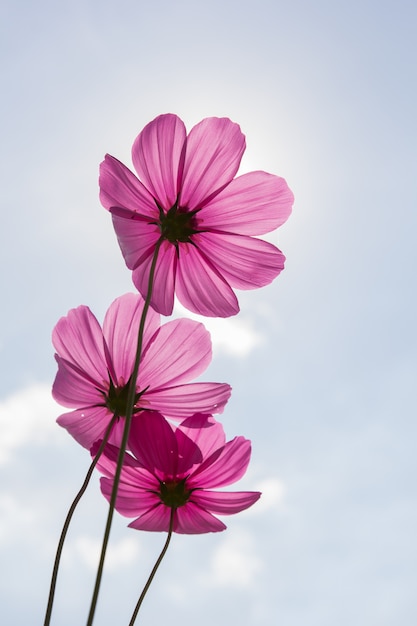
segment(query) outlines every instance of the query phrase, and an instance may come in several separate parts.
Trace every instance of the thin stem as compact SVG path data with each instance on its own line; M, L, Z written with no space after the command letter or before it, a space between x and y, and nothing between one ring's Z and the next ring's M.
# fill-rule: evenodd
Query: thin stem
M63 526L58 544L52 573L48 601L44 622L44 626L49 626L51 618L58 572L63 548L68 529L73 515L78 504L85 492L87 488L95 467L104 449L117 418L114 414L106 430L101 444L87 472L86 476L82 485L73 502L70 507Z
M175 508L171 508L171 512L170 519L169 529L166 541L162 550L154 566L137 603L128 626L133 626L142 603L156 573L161 562L164 557L169 545L171 538L173 530L173 525L175 512Z
M108 515L104 533L101 552L89 614L86 626L92 626L103 572L106 552L109 539L122 468L129 435L135 400L136 388L142 351L143 337L146 317L151 301L156 264L160 247L164 238L161 237L156 244L150 270L147 295L145 301L139 325L137 346L134 366L130 382L127 401L124 429L119 451L117 465L113 485L109 506Z

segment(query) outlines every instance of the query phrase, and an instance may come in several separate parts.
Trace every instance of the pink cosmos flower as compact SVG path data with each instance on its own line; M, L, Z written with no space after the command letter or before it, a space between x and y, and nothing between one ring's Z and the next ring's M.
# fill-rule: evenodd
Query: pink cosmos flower
M60 319L53 331L53 344L55 348L58 370L53 386L53 397L62 405L75 409L60 416L57 421L83 446L90 449L94 442L102 437L114 414L122 418L126 413L127 392L135 360L139 324L144 302L140 294L124 294L112 303L105 316L103 329L88 307L83 306L70 310L67 316ZM199 411L221 413L232 391L228 384L210 383L187 383L205 370L211 359L211 342L209 333L202 324L186 319L177 319L160 326L160 315L149 308L144 329L143 348L137 384L133 422L143 409L163 411L166 416L173 419L182 419ZM117 419L110 441L118 445L121 441L124 424L124 419Z
M114 226L126 264L133 272L133 282L142 295L146 297L151 262L158 240L163 239L158 256L151 306L164 315L172 314L175 293L182 304L191 311L208 316L228 317L239 312L238 302L232 288L251 289L269 284L284 268L285 257L274 245L254 237L271 231L283 224L290 214L294 196L283 179L262 171L250 172L235 179L245 147L245 138L238 125L227 118L206 118L195 126L187 136L184 124L176 115L166 114L158 117L145 127L133 144L132 161L140 179L114 157L107 154L100 168L100 201L112 213Z
M223 427L211 415L196 414L187 418L175 429L160 413L144 412L141 419L132 423L129 440L129 447L134 456L126 453L115 508L123 515L137 518L128 525L135 529L153 531L168 531L172 509L174 508L173 531L178 533L193 534L222 531L227 527L212 514L228 515L247 509L259 499L260 492L229 492L215 491L211 489L228 485L238 480L244 475L250 459L251 449L250 441L238 436L226 443ZM101 491L110 500L119 449L111 445L107 445L96 467L106 476L101 479ZM98 441L91 451L96 452Z

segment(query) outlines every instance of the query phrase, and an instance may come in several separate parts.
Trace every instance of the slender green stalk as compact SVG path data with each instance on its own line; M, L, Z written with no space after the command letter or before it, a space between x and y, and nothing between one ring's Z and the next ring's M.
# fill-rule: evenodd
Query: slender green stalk
M94 469L104 449L117 418L114 414L106 430L101 444L90 466L83 483L73 502L70 507L63 526L57 548L53 569L51 580L47 607L44 622L44 626L49 626L51 618L58 572L63 548L68 529L73 515L78 504L86 490L92 475Z
M150 270L147 295L145 301L139 325L136 355L134 366L130 382L128 394L124 427L122 439L120 446L117 464L111 496L109 506L108 514L96 578L89 614L86 626L92 626L103 572L106 552L109 539L122 468L129 435L130 428L135 401L136 388L142 351L143 337L146 317L151 301L156 264L160 247L164 238L161 237L158 241L155 248Z
M137 603L128 626L133 626L142 603L147 592L158 569L161 562L164 557L169 545L171 538L173 530L173 525L175 510L175 508L171 508L171 512L170 519L169 529L166 541L162 550L154 566Z

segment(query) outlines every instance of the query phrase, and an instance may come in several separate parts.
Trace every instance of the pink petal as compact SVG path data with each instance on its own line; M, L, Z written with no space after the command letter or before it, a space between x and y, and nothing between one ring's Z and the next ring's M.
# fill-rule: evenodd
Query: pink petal
M235 514L248 508L254 504L261 496L261 492L221 492L202 490L193 492L191 498L197 505L214 513L222 515Z
M154 390L150 390L144 394L140 403L162 413L166 417L172 419L183 419L197 412L208 413L222 413L225 405L230 397L231 393L231 389L228 384L216 383L188 383L188 384Z
M183 420L176 430L176 432L180 429L190 438L192 439L201 450L203 458L206 459L215 451L224 447L226 440L224 430L221 423L215 420L213 416L201 413L197 413Z
M131 428L129 438L129 448L143 466L151 473L158 473L162 478L175 476L177 467L178 454L177 441L172 428L165 418L160 413L143 411L136 420L132 420Z
M225 530L226 528L225 524L216 518L207 511L201 508L192 502L190 500L187 504L177 509L174 527L174 531L181 534L200 534L210 532L217 532Z
M175 246L168 241L163 241L160 247L154 277L151 304L156 311L166 316L171 315L173 310L174 300L175 279L177 262L177 258ZM147 257L142 259L140 264L134 269L132 278L135 286L145 299L148 291L149 277L154 249L148 251L149 253Z
M184 318L171 321L160 327L154 335L152 342L146 348L143 354L140 372L141 388L149 386L154 389L185 383L201 374L210 363L212 354L210 334L205 328L203 324Z
M218 268L196 247L192 244L180 243L179 260L177 270L176 293L180 302L189 310L205 316L218 317L227 317L237 314L239 310L238 301L230 286L221 275ZM193 237L194 238L203 236L200 234Z
M64 406L75 408L97 405L103 405L105 402L105 396L109 387L109 377L107 373L107 381L100 382L92 380L83 372L75 368L75 366L55 355L58 366L58 371L55 378L52 389L52 393L53 397L56 401Z
M121 473L121 481L135 489L139 488L147 490L155 490L159 484L156 478L145 469L141 465L138 460L134 458L131 454L125 452ZM103 452L97 462L97 468L102 474L108 478L113 479L115 474L120 450L119 446L107 444ZM93 458L96 455L103 440L97 440L90 449L90 453Z
M152 196L132 172L123 164L115 158L107 154L100 166L99 187L100 185L100 200L103 206L109 210L117 207L131 211L152 220L158 219L159 212Z
M122 253L126 264L129 269L135 269L139 267L147 261L150 264L155 248L160 236L159 226L129 217L122 216L116 212L112 212L113 224ZM144 287L147 291L148 283L149 268L147 274L144 280Z
M121 416L116 422L113 427L111 434L108 440L109 443L118 448L120 448L123 439L125 426L125 418ZM141 419L144 412L140 411L133 414L131 423ZM128 451L130 446L127 446Z
M106 407L92 407L82 408L64 414L57 418L57 423L68 431L76 441L89 450L97 440L103 438L105 431L111 420L112 415Z
M52 333L52 342L60 358L72 365L78 372L100 388L107 384L109 378L106 363L102 332L101 328L96 318L87 306L79 306L78 308L70 310L67 315L59 320Z
M139 487L134 488L121 482L120 481L115 508L119 513L127 517L135 517L145 512L161 502L157 494L148 491ZM101 491L108 501L110 501L113 487L113 479L105 478L101 478L100 483Z
M143 298L136 294L128 293L116 299L110 306L106 314L103 325L103 333L109 353L109 369L115 384L127 384L132 372L135 360L138 338L138 331L144 303ZM142 346L147 344L160 326L160 316L150 308L147 313Z
M215 452L201 464L188 479L187 484L190 488L214 488L228 485L235 482L241 478L245 473L250 460L251 452L251 442L242 437L236 437L231 441L227 442L223 448Z
M252 289L268 285L283 270L285 258L280 250L268 242L252 237L241 235L224 234L207 232L193 236L195 243L217 269L223 277L232 287L240 289Z
M177 441L177 457L176 477L182 479L187 477L193 467L202 463L203 457L200 449L191 438L186 435L181 429L175 429L175 437Z
M116 421L113 428L112 432L108 440L109 443L119 448L123 439L124 430L125 426L125 417L120 417ZM135 419L136 415L135 413L131 419Z
M169 529L171 509L161 503L156 505L145 513L140 517L129 524L129 527L139 530L159 532L166 531L167 533Z
M274 230L284 223L290 215L294 197L285 180L277 176L260 171L255 171L236 178L212 200L197 214L198 226L203 230L219 230L244 235L260 235Z
M178 193L178 180L180 165L186 134L184 123L174 114L165 114L157 117L145 127L134 142L132 150L132 159L136 170L142 180L161 206L167 210L175 203Z
M192 129L187 138L183 180L180 201L181 206L191 209L197 208L213 194L231 181L238 170L245 147L245 138L241 131L239 126L227 118L208 118L203 120Z

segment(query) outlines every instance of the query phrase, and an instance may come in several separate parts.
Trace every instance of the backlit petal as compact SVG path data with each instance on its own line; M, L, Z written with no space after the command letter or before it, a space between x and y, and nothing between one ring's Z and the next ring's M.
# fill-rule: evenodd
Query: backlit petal
M236 437L231 441L227 442L221 450L215 452L198 468L197 468L187 482L188 487L214 488L228 485L240 479L244 474L250 461L251 451L251 442L242 437Z
M103 206L109 210L116 207L129 210L147 218L157 219L159 213L156 204L151 194L130 170L123 164L115 158L107 154L100 166L99 187L100 185L100 200Z
M129 527L134 529L158 532L164 531L168 532L169 528L171 509L163 504L161 503L154 506L154 507L146 512L140 517L129 524Z
M103 327L103 333L109 353L109 371L112 367L112 377L115 384L127 384L133 370L137 346L139 325L144 303L143 298L137 294L128 293L116 299L110 306L105 316ZM160 316L153 309L149 309L147 313L143 339L143 346L147 344L158 329L160 324Z
M200 449L191 438L186 435L181 429L175 429L175 437L177 441L177 450L178 458L176 472L176 476L180 479L186 478L195 464L196 465L202 463L203 457Z
M210 532L219 532L225 530L226 528L225 524L206 511L190 501L184 506L177 509L174 527L174 531L181 534L200 534Z
M141 179L149 190L162 206L167 210L174 204L178 194L178 177L186 134L185 126L181 119L172 114L161 115L145 126L133 144L132 155L133 164Z
M138 419L132 421L129 437L129 448L143 466L151 472L156 473L164 479L165 476L175 476L177 467L178 454L177 441L172 428L165 418L159 413L145 411L138 415Z
M163 315L167 316L172 314L174 303L174 295L177 261L176 249L169 241L163 241L160 247L154 277L151 304L154 309ZM134 269L132 278L135 286L145 299L148 291L150 270L155 246L151 249L149 249L146 257L142 258L141 264Z
M55 355L58 366L58 371L55 378L52 389L52 396L56 401L64 406L72 408L77 408L92 405L104 405L109 384L108 382L109 378L107 373L107 383L104 379L101 382L93 380L75 366Z
M212 354L210 334L202 324L185 318L181 318L169 322L160 327L154 335L152 343L146 347L142 359L140 378L142 388L151 385L155 389L184 383L200 375L210 363Z
M141 266L147 259L151 259L160 234L159 230L157 225L120 215L115 212L112 214L113 224L122 253L126 264L129 269L134 269Z
M176 293L179 301L189 310L202 315L214 317L227 317L237 314L239 310L238 301L227 281L222 277L217 267L193 245L184 243L180 245L179 263L177 268Z
M285 257L278 248L268 242L256 238L242 235L222 234L208 232L195 235L195 241L198 246L225 279L232 287L240 289L252 289L268 285L284 268Z
M197 444L201 450L203 458L207 459L215 450L222 449L225 444L226 438L222 424L211 415L201 413L197 413L182 421L177 430L180 429Z
M284 223L290 215L294 197L285 180L277 176L260 171L255 171L243 175L235 179L198 213L198 224L201 229L217 230L246 235L261 235L274 230Z
M69 311L67 316L61 318L53 329L52 340L54 347L60 358L64 359L89 380L100 388L108 381L108 374L106 364L102 330L96 318L87 306L80 306Z
M158 481L147 469L143 468L139 461L129 453L125 453L121 473L121 482L133 489L157 490L159 484ZM115 474L120 451L120 447L115 445L107 444L97 462L97 469L108 478L113 479ZM100 446L102 443L102 439L95 442L90 449L90 453L93 458L96 455Z
M197 208L214 193L230 182L238 170L245 147L245 138L241 131L239 126L227 118L213 118L205 118L191 130L187 138L183 181L179 204L190 209Z
M57 423L68 431L74 439L84 447L90 449L97 440L103 438L105 431L111 420L112 415L106 407L99 407L95 406L78 409L64 414L57 418Z
M115 507L118 512L123 515L129 517L134 517L143 513L160 503L160 499L157 494L148 491L139 487L133 487L120 482ZM113 479L105 478L101 478L100 483L101 491L108 501L110 501L113 485Z
M246 509L253 505L260 497L261 492L221 492L203 490L193 492L191 500L199 506L212 512L212 513L224 515L233 514L237 513Z
M188 384L154 390L145 393L143 397L143 406L150 406L164 415L165 417L175 419L183 419L197 412L208 413L222 413L227 402L231 394L231 389L228 384L216 383L188 383Z

